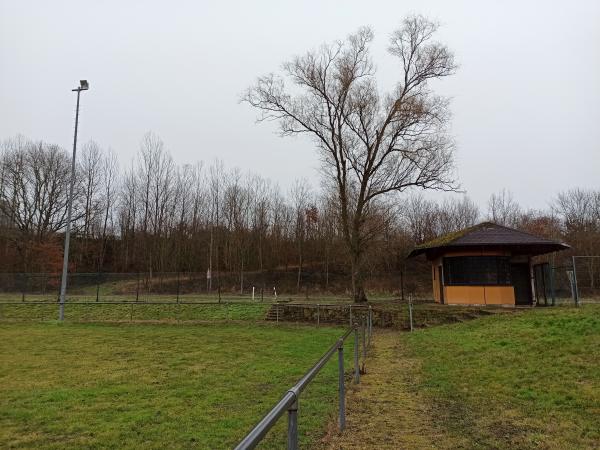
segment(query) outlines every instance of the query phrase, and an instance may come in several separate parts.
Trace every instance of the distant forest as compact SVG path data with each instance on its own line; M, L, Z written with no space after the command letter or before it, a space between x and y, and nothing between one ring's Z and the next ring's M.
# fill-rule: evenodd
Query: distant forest
M79 147L77 158L77 172L73 210L74 225L70 271L86 272L224 272L241 277L250 272L286 271L294 273L294 281L301 290L305 272L345 273L348 259L338 225L335 195L325 187L315 191L305 180L298 179L288 193L261 176L226 167L220 162L178 165L173 159L158 136L148 132L141 140L140 149L131 165L121 168L113 151L101 148L92 140ZM417 191L406 192L380 206L372 215L374 238L366 256L368 270L376 274L397 273L410 263L404 259L415 244L487 220L566 242L574 249L561 255L600 255L600 191L575 188L558 193L543 210L524 210L508 190L491 195L484 211L465 195L457 193L440 202L429 200ZM71 162L71 154L59 146L17 136L2 141L0 157L0 272L60 272ZM591 263L591 282L600 284L600 269Z

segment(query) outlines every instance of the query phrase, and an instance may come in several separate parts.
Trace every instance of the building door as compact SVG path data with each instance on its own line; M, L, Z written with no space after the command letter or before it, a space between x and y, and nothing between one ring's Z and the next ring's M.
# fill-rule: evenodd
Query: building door
M442 266L438 266L438 283L440 291L439 292L440 299L440 303L443 304L445 303L444 296L444 288L442 274L443 276L442 270Z
M511 275L512 283L514 288L515 300L516 305L532 305L532 298L529 263L519 263L517 264L511 264Z

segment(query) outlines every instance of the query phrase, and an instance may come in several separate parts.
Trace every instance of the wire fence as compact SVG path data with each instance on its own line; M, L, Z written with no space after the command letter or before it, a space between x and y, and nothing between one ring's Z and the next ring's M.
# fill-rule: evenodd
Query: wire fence
M328 289L320 284L321 273L311 273L312 279L306 273L302 286L297 285L297 274L290 272L275 273L271 272L267 283L261 279L260 274L247 273L242 283L239 274L226 273L214 274L210 280L204 272L136 272L132 273L68 273L66 301L95 302L112 301L161 302L210 302L219 301L242 302L274 302L280 300L317 300L332 302L349 302L351 293L346 289L350 284L349 279L330 284ZM0 302L58 301L61 281L61 273L0 273ZM405 288L403 276L394 280L399 283L395 288L390 284L395 275L379 274L381 278L373 277L372 288L369 296L376 300L388 300L394 298L404 298L404 293L415 287L415 283L407 283Z
M534 290L537 304L543 306L567 304L596 303L600 302L600 273L596 274L595 270L600 268L600 257L586 257L574 256L571 264L550 267L547 263L534 266Z

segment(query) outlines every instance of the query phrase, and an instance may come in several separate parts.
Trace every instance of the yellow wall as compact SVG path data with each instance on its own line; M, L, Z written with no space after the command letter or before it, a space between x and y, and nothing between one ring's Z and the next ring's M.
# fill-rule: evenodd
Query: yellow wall
M448 304L513 305L515 304L514 286L444 286L444 302ZM432 275L433 295L435 302L440 303L440 292L438 271L438 267L442 265L442 257L432 260ZM510 256L510 252L504 251L465 251L461 252L449 252L443 255L445 256Z
M515 299L514 290L513 286L485 286L485 304L508 305L515 305Z
M446 304L485 304L485 288L482 286L445 286L444 291Z

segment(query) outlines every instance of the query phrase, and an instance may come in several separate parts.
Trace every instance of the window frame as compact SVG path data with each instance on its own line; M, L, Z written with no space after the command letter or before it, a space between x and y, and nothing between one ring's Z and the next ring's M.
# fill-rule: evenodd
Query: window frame
M444 286L499 286L506 287L513 286L511 273L510 256L494 255L466 255L464 256L448 256L442 258L443 276L443 280ZM476 260L479 260L481 265L484 260L488 270L483 270L478 272L472 271L473 264L477 264ZM493 270L489 270L493 266L495 266ZM452 280L458 278L458 282Z

